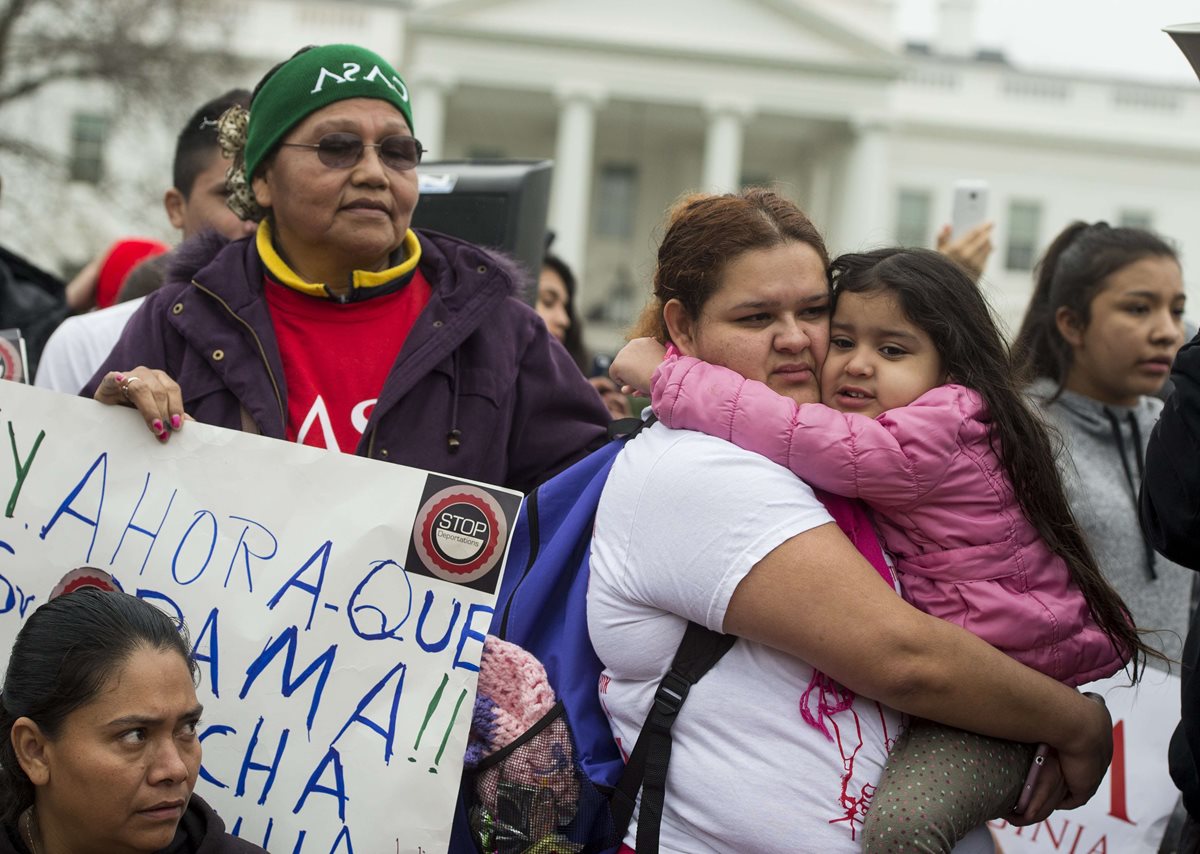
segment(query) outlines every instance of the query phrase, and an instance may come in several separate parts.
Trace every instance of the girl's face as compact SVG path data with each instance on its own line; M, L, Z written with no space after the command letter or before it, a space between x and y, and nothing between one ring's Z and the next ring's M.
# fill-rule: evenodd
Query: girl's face
M550 332L560 342L564 340L570 325L570 320L567 309L569 296L564 283L556 271L550 267L543 267L540 274L535 310L542 319Z
M1167 255L1142 258L1108 276L1090 305L1090 319L1086 325L1068 308L1059 308L1055 319L1060 333L1072 349L1072 361L1065 383L1067 389L1109 405L1134 406L1142 396L1158 393L1169 375L1171 364L1184 338L1182 321L1185 297L1180 265Z
M28 752L18 745L18 755L35 788L36 813L44 850L154 852L171 844L195 784L202 755L196 729L201 712L187 664L177 651L142 647L135 650L92 700L69 714L53 740L38 733L25 742ZM14 733L29 718L20 718L14 728Z
M828 346L828 321L830 302L824 266L818 253L808 244L793 242L769 248L744 251L727 264L720 286L704 305L698 318L689 317L678 300L669 300L663 311L673 341L683 354L728 367L746 377L763 382L778 393L804 404L819 401L818 372Z
M947 382L941 358L929 335L908 320L894 294L887 289L863 293L843 293L839 297L831 325L829 353L820 372L821 402L839 411L857 413L873 418L887 410L908 405L928 391Z

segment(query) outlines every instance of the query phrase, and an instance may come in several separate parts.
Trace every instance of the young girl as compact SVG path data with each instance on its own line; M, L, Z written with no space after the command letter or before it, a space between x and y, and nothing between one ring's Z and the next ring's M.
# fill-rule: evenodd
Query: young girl
M865 500L876 510L879 531L893 556L905 596L918 608L968 629L1025 664L1074 686L1110 675L1134 659L1133 678L1146 651L1121 600L1100 574L1067 506L1046 432L1016 386L1002 339L980 292L957 266L931 250L888 249L837 258L831 272L835 304L828 355L820 371L821 404L799 404L729 370L673 354L654 371L651 385L653 409L667 426L706 432L767 456L820 489ZM1034 749L915 719L893 751L872 802L864 830L864 851L946 851L973 826L1011 812L1018 798ZM649 376L651 346L643 340L622 353L614 364L614 376L635 386ZM747 305L739 322L752 326L761 321L762 306Z
M1068 501L1104 575L1122 596L1139 626L1161 630L1148 639L1170 659L1179 659L1188 625L1190 592L1195 573L1154 553L1137 520L1138 492L1156 476L1148 467L1143 479L1145 446L1164 406L1158 398L1184 336L1183 315L1186 299L1181 266L1173 248L1157 235L1141 229L1075 222L1065 228L1052 242L1038 266L1034 292L1013 349L1014 359L1032 400L1062 437L1065 452L1058 459Z

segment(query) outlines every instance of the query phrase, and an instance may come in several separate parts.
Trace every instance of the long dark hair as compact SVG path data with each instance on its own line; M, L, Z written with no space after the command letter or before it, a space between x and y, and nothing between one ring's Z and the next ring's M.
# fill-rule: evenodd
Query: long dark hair
M1162 657L1142 642L1125 603L1103 575L1075 519L1056 466L1053 445L1046 427L1021 391L1022 385L1012 370L1010 356L991 309L975 282L957 265L939 253L923 249L891 248L841 256L832 263L830 273L835 303L840 294L885 291L895 296L908 320L930 336L952 381L979 392L991 416L991 440L1023 513L1050 549L1065 562L1071 577L1084 596L1094 620L1121 654L1130 658L1135 682L1146 655Z
M1103 221L1091 224L1077 220L1065 228L1050 245L1036 267L1034 292L1013 346L1013 359L1021 381L1027 383L1039 378L1049 378L1058 384L1054 397L1062 391L1072 364L1072 349L1059 331L1056 320L1058 308L1069 308L1085 327L1090 321L1091 303L1109 276L1129 265L1148 257L1167 257L1178 260L1175 250L1158 235L1142 229L1122 227L1113 228Z
M574 274L569 265L558 256L547 251L543 257L542 265L556 273L563 283L567 296L565 307L568 323L562 344L582 372L586 373L589 368L589 359L583 342L582 327L577 312L576 301L577 282Z
M131 654L141 648L178 652L195 678L196 668L184 629L156 607L125 593L86 588L53 599L33 612L18 633L10 657L0 699L0 824L12 825L34 801L34 788L18 761L11 738L13 725L19 717L30 717L48 738L55 739L69 714L92 701Z
M699 318L703 307L720 286L724 271L730 262L747 251L774 247L793 242L807 244L818 253L824 267L829 261L823 237L805 213L792 202L768 189L751 188L736 194L694 194L683 197L670 209L665 234L659 248L654 280L654 297L635 325L630 337L653 337L665 344L671 339L663 317L663 307L672 299L678 299L689 317Z

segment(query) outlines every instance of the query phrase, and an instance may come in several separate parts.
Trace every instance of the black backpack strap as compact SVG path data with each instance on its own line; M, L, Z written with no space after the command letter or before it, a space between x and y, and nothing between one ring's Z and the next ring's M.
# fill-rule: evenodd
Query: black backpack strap
M656 415L652 413L645 419L634 416L612 420L609 424L607 430L608 436L610 440L621 438L631 439L644 429L652 425L658 420Z
M719 633L690 621L671 666L658 687L651 709L612 797L612 817L618 838L623 837L631 820L639 790L642 794L636 850L640 854L657 854L661 821L665 798L665 783L672 745L671 728L692 686L712 668L736 642L736 636Z

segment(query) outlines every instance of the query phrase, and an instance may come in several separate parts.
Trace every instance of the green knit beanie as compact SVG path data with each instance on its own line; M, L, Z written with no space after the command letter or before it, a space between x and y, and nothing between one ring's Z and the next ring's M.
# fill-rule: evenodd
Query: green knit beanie
M252 182L256 168L292 128L312 113L334 102L354 98L374 98L390 102L402 113L411 131L413 124L408 88L391 64L374 52L355 45L339 44L311 48L291 58L275 70L261 87L252 100L244 154L246 180Z

